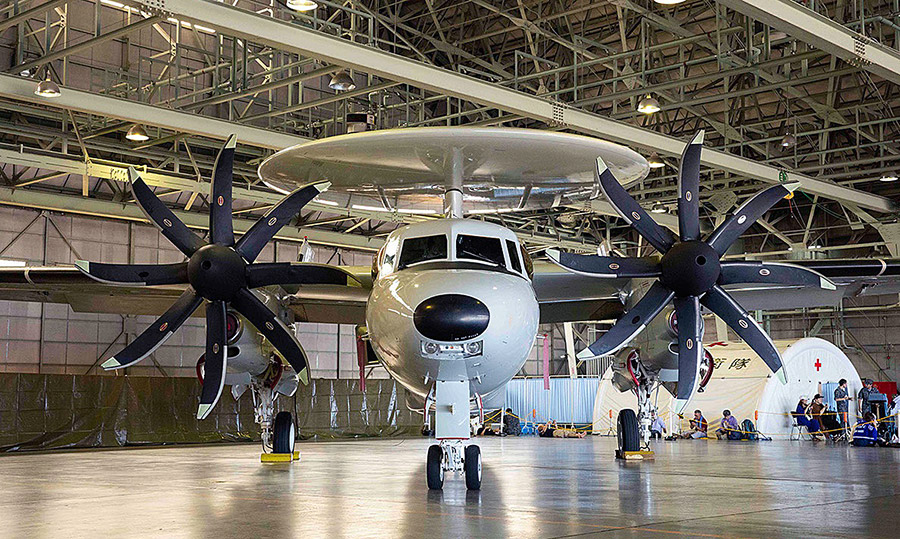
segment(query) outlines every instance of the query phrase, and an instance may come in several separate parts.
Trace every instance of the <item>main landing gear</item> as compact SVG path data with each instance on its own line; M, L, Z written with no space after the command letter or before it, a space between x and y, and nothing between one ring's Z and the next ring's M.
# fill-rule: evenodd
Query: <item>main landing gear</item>
M439 443L429 447L426 464L426 476L428 488L434 490L442 489L446 472L465 474L466 487L471 490L481 489L482 471L481 449L475 445L464 445L470 436L469 415L469 381L436 381L434 394L435 410L435 433Z

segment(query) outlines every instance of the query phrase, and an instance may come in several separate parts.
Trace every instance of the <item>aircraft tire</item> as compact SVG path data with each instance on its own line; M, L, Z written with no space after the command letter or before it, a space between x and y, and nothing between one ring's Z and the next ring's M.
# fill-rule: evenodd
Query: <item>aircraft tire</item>
M640 441L639 428L635 412L630 409L623 409L619 411L617 426L617 432L618 446L621 451L631 452L640 450Z
M444 477L444 472L442 464L443 456L443 451L440 445L431 445L428 450L426 468L426 476L428 488L432 490L438 490L442 489Z
M296 434L295 427L291 412L283 411L277 414L275 418L273 432L273 452L283 454L292 454L294 449Z
M467 490L480 490L482 479L482 465L480 449L477 445L470 445L465 448L464 459L464 467Z

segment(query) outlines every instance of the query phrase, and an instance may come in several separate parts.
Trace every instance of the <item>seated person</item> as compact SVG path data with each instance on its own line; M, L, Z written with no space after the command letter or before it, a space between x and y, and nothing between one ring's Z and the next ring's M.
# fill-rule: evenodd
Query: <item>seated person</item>
M708 425L707 420L703 417L702 413L699 409L694 411L694 417L691 421L691 428L686 432L682 434L682 438L695 439L703 438L707 437Z
M513 413L511 408L507 408L503 420L504 424L503 433L510 436L518 436L522 434L522 429L520 421Z
M725 439L732 440L740 440L741 436L740 427L735 417L731 414L730 410L727 409L723 411L723 416L721 420L721 427L714 432L719 440Z
M813 398L812 402L809 406L808 411L808 416L818 424L820 433L824 435L826 439L830 439L829 433L821 430L824 425L823 415L826 413L826 407L824 403L824 397L820 394L816 394Z
M559 428L555 420L551 420L544 424L538 425L538 432L540 437L567 438L583 438L586 434L583 432L576 432L575 430L569 429Z
M795 410L794 415L798 425L805 427L815 441L818 439L818 433L820 429L819 421L808 415L809 405L806 398L801 397Z
M855 446L873 446L876 444L883 445L884 441L879 439L875 422L875 415L871 412L866 412L863 419L858 422L853 433L853 438L851 443Z
M651 413L651 418L652 420L650 428L651 434L651 438L662 439L667 432L664 422L663 422L654 409Z

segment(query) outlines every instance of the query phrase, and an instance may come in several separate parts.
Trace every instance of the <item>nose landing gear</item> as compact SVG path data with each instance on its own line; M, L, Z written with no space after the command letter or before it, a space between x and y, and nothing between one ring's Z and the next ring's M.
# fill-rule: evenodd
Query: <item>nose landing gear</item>
M430 446L427 454L426 477L429 489L436 490L442 489L445 472L464 473L467 490L480 490L482 477L482 465L480 448L476 445L469 445L464 447L462 440L441 440L439 444Z

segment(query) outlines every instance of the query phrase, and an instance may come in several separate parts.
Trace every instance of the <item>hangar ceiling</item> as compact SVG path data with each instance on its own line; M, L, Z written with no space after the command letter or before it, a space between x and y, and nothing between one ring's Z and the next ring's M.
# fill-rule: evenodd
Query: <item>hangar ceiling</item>
M803 182L802 193L768 213L744 238L743 253L797 257L896 254L900 232L896 204L899 182L880 181L900 174L898 99L900 18L894 1L811 1L806 8L789 0L687 1L673 6L646 1L417 0L320 2L317 10L299 13L279 2L187 0L20 0L0 7L0 163L0 203L137 220L122 174L128 164L143 167L166 201L202 222L209 176L218 143L231 131L239 134L235 212L249 220L263 213L279 196L257 180L254 167L277 147L359 129L348 113L372 113L376 128L447 125L486 125L568 130L624 142L649 156L655 151L666 164L630 190L643 205L672 208L678 152L695 129L707 130L702 192L704 226L711 227L762 184L789 178ZM606 239L619 251L637 254L643 246L603 200L540 211L479 216L513 228L537 250L552 244L590 251ZM352 248L374 249L398 222L427 217L311 204L285 236ZM48 77L63 86L60 98L34 96L36 82ZM333 76L347 70L356 87L342 92L328 86ZM124 135L137 122L149 131L149 141L131 143ZM650 94L662 109L651 116L637 112L638 103Z

